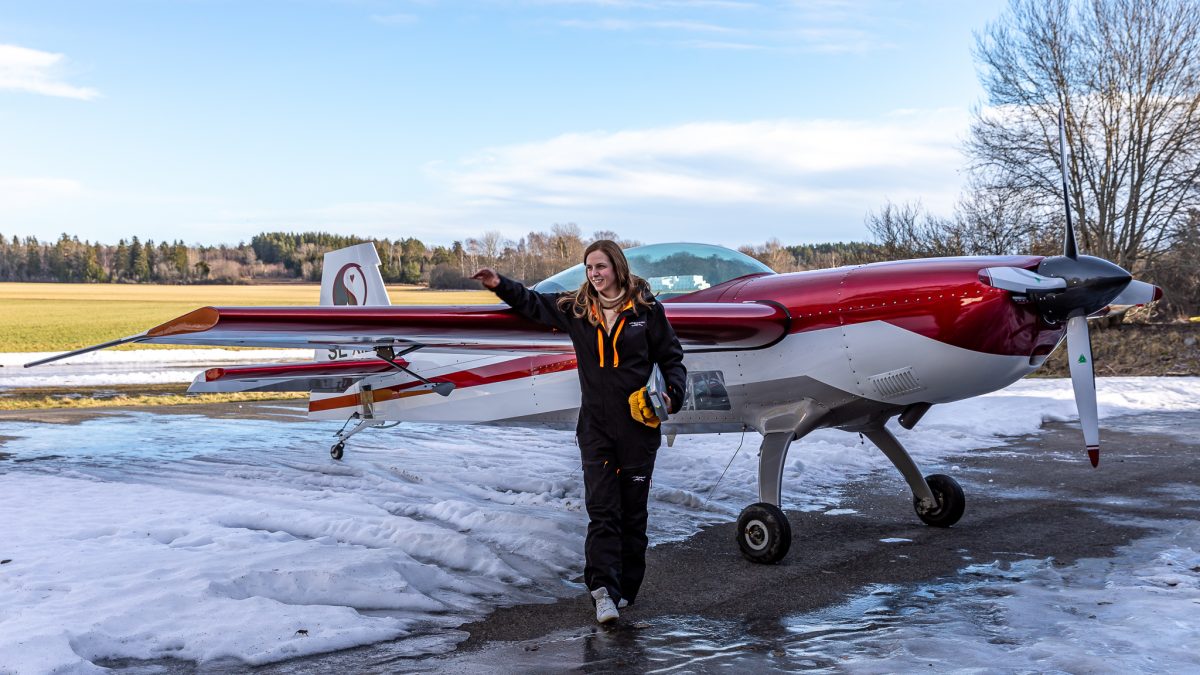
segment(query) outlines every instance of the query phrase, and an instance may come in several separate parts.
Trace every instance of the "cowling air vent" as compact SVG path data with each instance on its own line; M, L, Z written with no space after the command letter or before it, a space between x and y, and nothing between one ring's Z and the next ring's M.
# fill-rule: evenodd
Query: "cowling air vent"
M901 369L879 374L869 378L876 389L883 398L891 398L923 390L925 386L921 385L913 374L911 366Z

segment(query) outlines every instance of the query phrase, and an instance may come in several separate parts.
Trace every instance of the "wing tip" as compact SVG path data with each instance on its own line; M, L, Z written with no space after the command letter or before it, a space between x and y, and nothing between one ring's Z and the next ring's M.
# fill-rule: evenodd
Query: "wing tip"
M220 312L215 307L205 307L193 311L164 323L147 331L147 335L152 338L157 338L205 331L214 327L220 319Z

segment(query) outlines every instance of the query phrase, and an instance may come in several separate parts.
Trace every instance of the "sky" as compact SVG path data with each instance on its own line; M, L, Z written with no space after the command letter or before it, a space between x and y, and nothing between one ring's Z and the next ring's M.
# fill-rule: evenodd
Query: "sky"
M864 217L889 202L919 201L932 212L949 215L962 188L965 159L961 152L972 108L984 102L972 55L974 34L999 17L1006 3L929 0L255 0L135 0L14 2L0 0L0 234L54 239L63 233L109 244L131 236L209 244L242 242L262 231L323 231L445 244L495 230L511 240L562 223L576 223L585 235L605 229L645 243L684 240L735 246L777 238L786 243L867 239Z

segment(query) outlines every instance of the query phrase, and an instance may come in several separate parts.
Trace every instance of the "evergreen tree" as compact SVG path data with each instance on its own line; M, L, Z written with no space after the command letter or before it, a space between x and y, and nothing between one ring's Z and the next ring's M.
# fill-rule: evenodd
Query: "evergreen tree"
M145 246L140 243L138 237L134 236L131 242L129 256L129 266L130 276L133 280L141 282L149 279L150 268Z
M120 281L124 280L128 277L129 269L129 249L125 240L121 239L118 244L116 251L112 259L112 266L110 270L110 277L115 281Z

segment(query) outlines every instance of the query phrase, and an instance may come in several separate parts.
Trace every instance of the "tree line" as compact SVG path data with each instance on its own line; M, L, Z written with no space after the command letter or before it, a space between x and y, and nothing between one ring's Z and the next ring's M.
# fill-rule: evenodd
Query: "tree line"
M373 243L381 260L380 271L386 283L426 285L433 289L476 289L479 284L470 278L474 270L487 265L529 285L579 262L589 242L610 238L626 248L641 244L610 231L597 231L586 237L578 226L569 222L510 241L494 230L448 245L429 246L415 238L371 240L363 237L318 232L257 234L247 244L207 246L124 238L115 245L89 242L65 234L53 242L41 242L35 237L0 237L0 281L101 283L228 284L320 281L325 252L365 242ZM866 216L866 225L875 240L787 245L774 238L763 244L742 246L738 250L782 273L911 258L972 255L1054 255L1062 252L1061 227L1022 212L961 206L951 218L930 214L918 203L888 204ZM1200 212L1193 209L1184 224L1173 231L1163 251L1148 265L1138 265L1139 278L1162 286L1167 293L1158 315L1175 317L1200 314Z
M209 246L123 238L116 245L83 241L64 233L54 242L0 235L0 281L37 282L132 283L191 284L320 281L324 253L364 242L374 243L381 260L380 272L387 283L422 284L438 289L479 287L470 277L477 268L490 265L525 283L533 283L580 262L586 246L597 239L612 239L627 248L641 244L610 231L597 231L586 237L575 223L566 223L510 241L494 230L448 245L429 246L415 238L373 240L361 237L320 232L272 232L255 235L247 244ZM844 242L787 246L774 239L765 244L744 246L739 249L781 272L886 260L883 246L864 242Z

